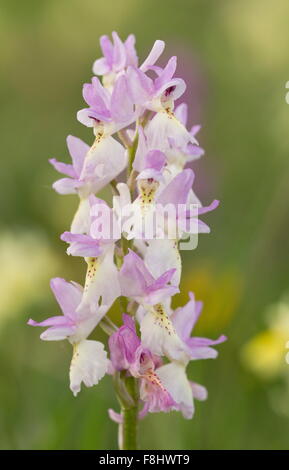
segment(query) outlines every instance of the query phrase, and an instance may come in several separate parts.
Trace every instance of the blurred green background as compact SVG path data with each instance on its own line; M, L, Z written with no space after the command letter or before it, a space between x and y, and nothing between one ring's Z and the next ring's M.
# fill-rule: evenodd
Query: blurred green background
M67 256L58 235L68 228L77 203L73 196L58 196L50 187L57 176L46 160L51 157L68 160L65 139L68 134L77 135L88 142L92 141L91 131L76 121L75 112L82 107L81 84L90 79L92 62L100 55L98 37L116 30L124 40L130 32L136 33L139 57L144 59L156 38L167 41L166 56L178 54L180 75L186 79L188 87L186 98L190 104L190 124L203 123L199 139L207 154L194 167L196 174L196 192L205 204L216 198L221 200L220 208L206 218L212 229L211 235L200 236L198 250L183 252L184 264L183 293L177 300L185 303L187 290L193 290L205 304L203 316L198 325L197 334L215 337L224 332L230 340L219 347L220 355L216 361L200 361L190 365L189 376L209 389L209 400L204 403L197 403L193 421L186 421L177 413L149 416L140 425L142 449L289 449L289 365L285 363L286 343L289 339L288 256L289 105L285 102L285 85L289 77L289 4L287 0L158 0L121 0L117 1L67 0L0 0L1 96L1 150L0 321L0 449L116 449L116 425L107 418L107 407L117 408L109 376L96 387L84 390L75 399L68 387L68 370L71 354L69 343L46 343L39 340L40 330L26 327L29 316L38 320L59 312L48 285L50 277L59 276L83 282L84 266L81 260Z

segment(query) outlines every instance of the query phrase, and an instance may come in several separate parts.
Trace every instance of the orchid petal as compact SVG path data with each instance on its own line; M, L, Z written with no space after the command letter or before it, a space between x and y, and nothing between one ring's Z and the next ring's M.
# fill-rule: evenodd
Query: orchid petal
M154 65L162 53L165 47L165 42L161 40L156 40L149 54L145 60L140 67L141 71L146 72L150 66Z
M174 113L177 119L186 127L188 115L188 106L186 103L182 103L176 107L174 111Z
M81 183L76 179L67 178L63 178L54 182L52 186L54 190L60 194L64 195L68 194L72 194L76 193L78 188L81 187Z
M88 387L95 385L101 380L107 371L108 365L107 353L105 352L103 344L97 341L88 340L84 340L75 345L69 373L70 379L70 388L75 396L80 392L82 382Z
M83 165L85 157L90 147L84 142L80 139L71 135L70 134L67 138L67 146L73 162L73 167L77 176L79 176L81 172Z
M68 176L72 178L76 178L76 173L72 165L71 164L67 164L60 162L53 158L51 159L49 159L49 163L59 172Z
M57 301L64 315L73 320L75 319L75 313L78 306L81 300L83 292L82 287L76 283L71 283L62 278L53 278L50 282L50 286Z

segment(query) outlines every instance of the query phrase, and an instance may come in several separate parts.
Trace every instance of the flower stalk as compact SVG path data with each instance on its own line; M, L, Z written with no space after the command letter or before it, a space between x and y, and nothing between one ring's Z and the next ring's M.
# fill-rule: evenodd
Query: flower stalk
M69 230L62 233L61 240L68 245L67 254L82 258L87 265L86 275L82 285L59 278L52 279L51 288L63 314L39 322L29 319L28 325L48 328L40 335L43 340L68 340L72 347L72 358L69 372L70 388L75 396L80 392L82 384L88 387L96 386L105 374L111 374L116 395L120 405L120 412L108 409L109 417L119 425L119 449L133 450L138 448L138 422L149 413L180 411L185 418L192 418L194 413L194 399L205 400L208 395L204 387L188 379L186 369L190 360L215 358L218 352L212 347L226 340L223 335L215 340L190 336L202 308L202 303L195 300L194 294L190 291L188 303L176 309L172 309L172 297L179 292L182 265L180 258L181 240L188 234L193 237L201 233L208 233L210 229L198 216L215 209L219 202L215 200L209 206L202 206L193 191L194 171L186 165L204 154L195 137L199 129L199 125L187 130L187 105L182 103L175 107L175 101L182 96L186 87L184 80L175 77L176 57L171 57L163 69L155 64L166 46L163 41L157 40L145 61L139 66L134 36L130 35L124 43L114 31L111 40L103 35L100 40L103 57L94 61L92 81L83 85L83 97L88 106L77 112L77 120L92 129L94 137L92 147L74 136L67 136L67 145L72 160L71 165L50 159L53 168L66 176L54 182L53 187L59 194L75 194L80 201ZM100 326L108 335L108 345L90 338L91 333ZM116 326L110 316L112 306L118 300L123 323ZM110 185L112 192L112 201L106 202L98 197L99 192ZM175 228L173 238L168 231L171 225Z
M139 405L138 388L137 379L131 377L125 378L125 384L128 392L133 400L133 404L130 405L124 404L121 405L121 409L122 423L119 424L119 450L136 450L139 448L138 441L138 417Z

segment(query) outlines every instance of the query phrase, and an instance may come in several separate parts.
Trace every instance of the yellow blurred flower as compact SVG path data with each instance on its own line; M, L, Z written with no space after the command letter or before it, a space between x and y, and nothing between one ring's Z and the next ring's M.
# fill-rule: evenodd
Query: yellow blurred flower
M57 259L44 236L36 232L18 232L6 231L0 235L0 296L1 300L0 305L0 325L12 315L16 314L26 306L45 295L49 290L48 282L51 276L55 275L58 266Z
M253 372L261 378L267 380L273 379L284 372L288 372L288 364L286 364L286 348L289 348L288 339L289 341L289 297L287 296L279 302L269 307L265 314L267 318L268 328L259 333L245 344L241 352L241 356L244 364Z

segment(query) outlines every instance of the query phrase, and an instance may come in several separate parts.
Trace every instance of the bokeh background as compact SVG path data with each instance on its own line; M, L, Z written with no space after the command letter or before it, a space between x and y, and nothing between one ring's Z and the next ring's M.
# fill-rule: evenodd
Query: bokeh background
M60 276L82 282L84 277L84 265L79 259L65 256L65 247L58 237L68 227L77 203L73 196L58 196L50 187L57 175L47 162L48 158L69 159L64 140L70 133L91 142L91 131L76 121L75 114L83 106L81 84L90 79L92 62L99 56L98 36L117 30L123 39L131 32L136 33L139 57L144 59L156 38L167 41L166 57L177 54L179 59L178 73L187 81L186 99L190 105L190 124L203 124L199 139L207 154L194 167L196 174L196 192L205 204L216 198L221 200L220 208L206 218L212 229L212 234L200 236L198 250L184 253L184 277L178 302L186 302L186 291L192 290L205 305L203 316L198 325L197 334L215 337L224 332L230 340L219 348L219 359L190 364L189 376L209 389L209 400L205 403L197 403L193 421L186 421L177 413L150 416L140 425L142 449L289 449L289 366L286 362L286 343L289 339L288 188L289 166L289 106L286 102L286 83L289 79L289 4L287 0L132 0L106 1L86 0L0 0L0 19L1 77L0 82L1 156L0 319L0 449L116 449L116 426L107 418L107 407L117 408L109 376L93 389L84 389L75 400L68 388L68 370L71 354L69 344L40 342L38 330L25 326L29 316L39 320L59 312L48 285L50 277Z

